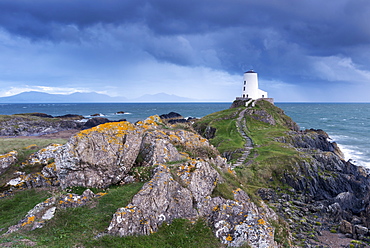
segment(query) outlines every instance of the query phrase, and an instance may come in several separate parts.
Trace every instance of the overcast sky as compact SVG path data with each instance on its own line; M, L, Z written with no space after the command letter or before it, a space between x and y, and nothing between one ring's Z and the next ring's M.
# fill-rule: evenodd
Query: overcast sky
M231 101L241 94L243 73L252 68L258 73L261 88L277 101L336 102L357 101L370 102L370 1L366 0L257 0L130 0L32 0L0 0L0 96L9 96L25 91L35 90L49 93L98 92L114 96L133 98L146 94L165 93L202 100Z

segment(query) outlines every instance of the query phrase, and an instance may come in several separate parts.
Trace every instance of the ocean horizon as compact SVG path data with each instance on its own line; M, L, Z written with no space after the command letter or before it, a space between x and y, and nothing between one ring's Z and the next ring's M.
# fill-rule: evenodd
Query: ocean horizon
M332 141L336 142L345 155L346 160L350 159L355 164L370 168L370 103L353 103L339 102L335 103L315 102L311 103L307 102L278 102L274 104L280 108L298 124L302 130L311 128L316 129L322 129L328 133ZM53 116L57 116L69 114L76 114L81 115L87 118L92 118L92 115L98 115L113 120L125 119L131 122L135 122L156 114L160 115L175 111L185 117L191 117L200 118L206 115L229 108L232 102L180 102L148 103L144 102L142 103L27 103L0 103L0 114L6 115L37 112L48 114ZM117 114L123 111L123 114Z

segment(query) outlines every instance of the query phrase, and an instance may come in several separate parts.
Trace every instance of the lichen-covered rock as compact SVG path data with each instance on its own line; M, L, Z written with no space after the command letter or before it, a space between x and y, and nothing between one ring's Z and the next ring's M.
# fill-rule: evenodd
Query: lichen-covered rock
M192 195L190 191L182 186L177 182L172 177L169 169L165 166L161 166L156 173L151 181L145 184L138 194L135 195L131 203L126 207L118 209L114 215L110 225L108 228L108 233L123 236L141 234L147 235L158 230L158 227L164 222L171 223L174 218L194 218L198 215L193 207Z
M129 122L120 122L116 123L106 123L90 129L82 131L70 139L68 143L62 147L55 160L57 173L59 179L62 187L74 186L93 187L105 187L120 182L132 167L139 152L141 141L142 131Z
M17 158L18 152L16 151L11 151L5 154L0 155L0 175L6 171L9 167L17 162Z
M160 163L164 163L168 162L181 160L183 156L181 155L175 147L170 141L167 136L163 131L157 130L153 130L155 131L146 132L142 141L140 151L139 153L142 160L143 165L150 166Z
M31 188L42 187L59 186L59 181L52 178L46 177L40 172L35 172L37 173L31 173L26 175L25 173L20 173L17 177L10 180L6 185L11 187L23 189L21 188Z
M238 247L244 244L248 244L251 247L278 247L274 240L274 228L268 223L263 210L259 209L255 204L251 202L248 196L244 191L238 189L233 192L235 200L229 200L218 198L215 203L209 218L214 228L216 236L221 239L222 243L232 246ZM270 210L270 214L274 211Z
M62 145L60 144L50 144L50 145L46 147L41 149L35 153L29 156L29 157L26 162L26 164L32 165L39 164L45 164L45 165L52 161L55 157Z

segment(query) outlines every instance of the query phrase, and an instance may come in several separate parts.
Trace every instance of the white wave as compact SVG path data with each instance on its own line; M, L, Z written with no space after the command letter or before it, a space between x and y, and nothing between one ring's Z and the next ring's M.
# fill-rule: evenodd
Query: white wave
M352 163L359 166L363 166L369 168L370 168L370 162L364 154L364 153L359 150L359 148L353 146L347 145L338 144L339 147L342 152L343 152L345 160L350 160L351 162Z
M94 117L101 116L99 117L104 116L106 116L104 114L100 113L91 115L87 116L89 117Z
M132 114L133 113L126 112L123 114L128 115Z

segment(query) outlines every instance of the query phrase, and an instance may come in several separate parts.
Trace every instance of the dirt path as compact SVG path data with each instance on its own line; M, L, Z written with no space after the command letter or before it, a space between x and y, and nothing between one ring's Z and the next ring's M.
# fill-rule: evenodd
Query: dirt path
M241 157L234 163L232 167L236 167L242 165L250 153L250 151L253 147L253 143L250 137L246 134L244 130L246 129L245 123L243 122L243 118L247 108L246 108L240 112L236 122L237 129L238 131L245 140L245 144L243 149L243 153Z

